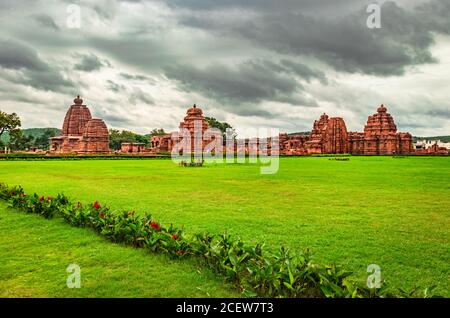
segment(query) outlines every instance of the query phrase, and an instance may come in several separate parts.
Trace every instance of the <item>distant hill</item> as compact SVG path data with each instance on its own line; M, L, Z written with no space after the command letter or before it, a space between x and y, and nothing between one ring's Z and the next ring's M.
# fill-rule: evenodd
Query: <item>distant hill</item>
M57 128L29 128L27 129L22 129L23 133L27 136L33 136L34 138L42 136L47 129L49 129L55 132L56 135L59 135L61 132L61 130ZM8 132L6 132L2 135L1 140L1 141L5 143L9 142L9 136Z

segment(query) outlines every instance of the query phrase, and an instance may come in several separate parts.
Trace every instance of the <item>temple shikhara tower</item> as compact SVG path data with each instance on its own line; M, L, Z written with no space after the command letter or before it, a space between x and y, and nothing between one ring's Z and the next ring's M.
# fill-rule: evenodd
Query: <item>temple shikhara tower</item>
M377 155L404 154L409 154L413 152L413 143L411 134L407 133L398 133L393 117L388 113L385 106L381 105L377 110L376 114L369 116L368 120L363 133L350 133L349 143L350 147L350 152L354 154Z
M198 107L194 104L191 108L188 109L186 115L183 120L179 125L180 132L183 130L188 130L191 137L191 141L190 145L192 152L195 148L194 142L195 138L195 125L198 124L198 133L202 135L200 135L198 140L202 139L204 133L209 127L207 122L204 117L202 109ZM174 141L171 134L165 134L167 135L155 136L151 137L151 151L157 153L167 153L172 151L174 145ZM203 141L199 146L203 150L207 142L207 141Z
M184 129L189 131L191 137L190 146L191 152L195 152L196 148L202 151L208 142L202 139L205 132L209 127L203 115L203 111L194 104L192 108L188 109L187 114L184 118L184 121L180 123L179 127L180 131ZM195 144L195 140L200 143L197 145Z
M307 149L307 153L311 154L334 153L339 154L348 152L348 135L345 123L342 118L330 118L324 113L319 120L315 121L310 137L310 140L305 143Z
M344 120L338 117L332 118L325 114L315 121L310 135L294 135L280 134L280 153L287 155L320 154L342 154L347 153L365 155L378 155L409 154L413 153L413 142L411 134L407 133L399 133L392 117L387 111L385 106L381 105L375 114L368 117L368 120L363 132L348 132Z
M74 102L70 107L66 114L63 125L61 136L51 138L50 143L50 153L66 153L89 154L102 154L110 152L109 145L109 134L107 126L102 119L92 118L89 108L85 105L83 105L83 101L78 95Z

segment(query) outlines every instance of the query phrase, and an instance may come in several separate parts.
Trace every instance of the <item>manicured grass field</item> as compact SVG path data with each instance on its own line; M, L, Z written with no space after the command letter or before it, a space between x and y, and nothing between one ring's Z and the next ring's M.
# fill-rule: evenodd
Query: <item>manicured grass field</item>
M61 220L47 221L40 216L27 214L7 208L5 203L0 203L0 297L240 297L237 293L211 272L188 261L175 261L163 256L111 243L88 229L73 228ZM81 289L68 289L66 282L69 274L65 271L69 265L75 263L81 268Z
M105 201L115 209L134 209L139 212L148 211L164 224L173 223L191 233L202 231L237 234L249 242L265 241L268 249L275 249L282 245L295 249L312 248L317 262L339 264L355 272L355 277L363 281L367 278L366 269L370 263L381 266L382 276L392 287L432 286L438 285L437 293L450 297L450 157L351 157L350 161L337 161L324 157L308 158L281 158L279 173L272 175L261 175L257 165L210 165L200 168L179 167L169 160L18 161L0 162L0 181L13 185L20 184L29 192L51 195L62 192L81 202ZM4 212L4 206L0 213L0 248L2 259L0 266L0 293L26 296L36 290L36 295L69 296L73 294L52 285L42 285L40 280L53 280L66 275L64 269L60 273L53 267L37 269L32 263L32 255L46 258L39 264L54 264L53 254L62 265L80 259L96 268L107 267L106 273L115 279L101 282L99 288L92 279L92 293L80 290L78 296L201 296L203 291L195 290L201 284L212 296L232 294L227 286L220 287L221 281L205 273L197 274L194 264L176 262L172 264L166 259L140 251L113 245L85 230L73 229L59 221L48 221L29 215L19 216L18 212ZM111 257L115 266L107 268ZM157 274L162 282L150 278ZM96 256L95 249L99 249L101 256ZM133 293L133 286L140 291ZM150 265L152 274L147 273ZM201 282L207 277L208 283Z

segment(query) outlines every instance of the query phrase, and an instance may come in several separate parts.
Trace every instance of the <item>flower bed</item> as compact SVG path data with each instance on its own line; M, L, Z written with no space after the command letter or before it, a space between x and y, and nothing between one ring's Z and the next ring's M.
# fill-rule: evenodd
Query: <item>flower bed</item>
M58 194L55 198L36 195L27 195L21 187L10 187L0 182L0 199L8 201L12 207L26 212L38 214L46 218L61 217L68 223L74 226L91 228L113 242L122 243L138 248L145 248L155 253L163 253L175 258L195 258L204 265L224 277L247 297L418 297L431 297L433 287L423 290L399 291L395 294L386 293L386 284L380 289L369 289L365 285L359 284L350 278L352 274L335 265L325 266L312 262L310 252L294 253L282 247L275 253L266 251L263 244L247 245L239 238L228 235L196 234L190 237L184 234L182 230L171 225L167 227L163 226L148 214L138 215L134 211L114 212L108 207L97 202L91 204L73 203L63 194Z

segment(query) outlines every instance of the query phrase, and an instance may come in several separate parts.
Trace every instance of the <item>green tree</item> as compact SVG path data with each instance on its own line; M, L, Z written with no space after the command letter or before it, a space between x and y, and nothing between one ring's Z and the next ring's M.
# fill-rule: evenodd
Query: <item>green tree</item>
M233 138L234 140L237 136L236 132L235 134L235 129L229 124L226 122L221 122L216 119L217 118L209 117L205 117L205 119L210 127L219 129L222 133L223 134L224 144L226 140L226 131L227 129L231 129L233 132Z
M54 130L50 129L45 129L42 135L38 137L36 137L34 144L35 147L42 149L48 149L50 145L50 139L51 137L55 137L56 133Z
M121 144L124 143L134 142L141 143L148 145L149 142L148 137L141 135L135 133L130 131L124 130L121 131L116 129L110 129L109 133L110 141L110 148L114 150L118 150L121 148Z
M222 133L225 133L227 128L231 129L233 128L231 125L225 122L221 122L216 119L217 118L209 117L205 117L205 119L210 127L219 129Z
M149 136L151 137L156 136L166 135L167 134L163 128L158 128L160 129L154 129L150 132Z
M8 113L1 111L0 112L0 139L4 132L9 132L10 135L12 135L18 131L19 130L20 130L21 125L21 121L17 114L15 113L8 114Z
M29 135L24 135L21 129L16 129L10 132L10 140L8 144L9 148L14 151L23 150L27 150L32 147L34 146L34 137Z
M136 134L135 137L135 141L139 143L143 143L147 146L150 142L148 137L144 135L142 135Z

